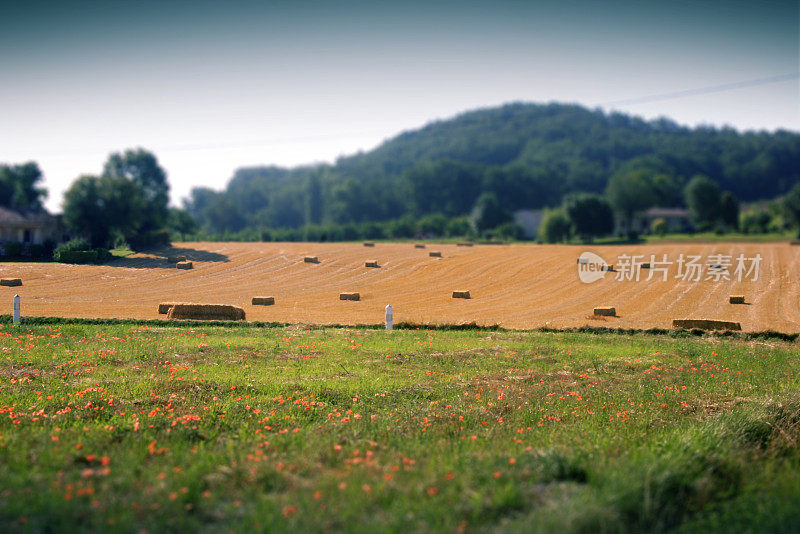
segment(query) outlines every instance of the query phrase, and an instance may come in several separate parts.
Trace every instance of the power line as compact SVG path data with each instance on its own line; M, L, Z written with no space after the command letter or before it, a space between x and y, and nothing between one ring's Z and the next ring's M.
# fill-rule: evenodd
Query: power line
M639 104L679 98L690 96L702 95L729 91L743 88L770 84L794 80L800 78L800 72L791 73L719 85L667 93L656 94L642 97L620 100L608 102L600 105L600 107L608 107Z

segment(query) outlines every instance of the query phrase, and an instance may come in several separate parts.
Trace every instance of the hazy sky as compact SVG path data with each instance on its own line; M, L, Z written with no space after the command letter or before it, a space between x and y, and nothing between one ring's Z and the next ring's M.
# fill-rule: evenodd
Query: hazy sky
M49 209L59 211L63 191L79 174L98 173L110 152L141 146L154 152L168 173L176 205L195 184L223 188L236 167L263 164L293 165L334 160L337 156L370 149L396 134L471 109L515 101L579 103L591 107L613 108L648 118L666 116L684 124L730 125L739 129L800 129L799 42L800 0L625 2L584 0L535 1L329 1L243 2L116 0L43 2L35 0L0 6L0 162L37 161L45 174Z

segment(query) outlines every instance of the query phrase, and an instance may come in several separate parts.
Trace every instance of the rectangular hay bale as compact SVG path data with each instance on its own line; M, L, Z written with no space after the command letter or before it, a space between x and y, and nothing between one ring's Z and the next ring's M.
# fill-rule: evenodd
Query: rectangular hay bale
M615 307L606 306L602 307L595 307L592 313L596 316L605 316L616 317L616 312Z
M742 295L732 295L730 296L729 297L729 303L732 304L745 304L745 297Z
M158 314L168 314L171 309L175 304L174 302L169 302L171 303L159 303L158 308Z
M0 279L0 286L14 287L18 286L22 286L22 280L19 278L4 278Z
M193 269L193 263L190 261L181 261L183 262L179 262L176 264L176 268L186 270Z
M363 246L368 247L374 247L375 245L375 243L373 242L365 242L364 241Z
M441 258L442 257L442 253L439 251L430 251L429 253L429 257L437 257Z
M426 245L424 244L416 243L418 244L414 244L414 248L418 249L422 249L426 248Z
M167 317L169 319L221 320L245 320L245 313L243 309L232 305L202 304L182 303L175 303L169 311Z
M344 300L359 301L360 299L360 294L357 292L345 292L339 294L339 298L340 300Z
M733 330L740 331L741 327L740 323L736 322L713 320L696 319L677 319L673 321L673 328L712 330Z
M174 263L183 262L187 261L187 257L183 255L179 255L181 256L169 256L167 259L169 263Z
M320 262L317 256L305 256L303 260L305 264L306 263L312 263L316 264Z
M452 298L458 298L469 299L471 298L470 293L470 291L466 290L454 290L452 294Z
M456 246L463 247L472 247L473 245L473 243L469 242L461 242L456 244L458 245Z
M381 266L378 264L378 260L367 260L365 263L365 267L372 268L378 268Z
M264 297L252 297L251 305L262 305L266 306L270 305L274 305L275 301L274 296L268 296Z

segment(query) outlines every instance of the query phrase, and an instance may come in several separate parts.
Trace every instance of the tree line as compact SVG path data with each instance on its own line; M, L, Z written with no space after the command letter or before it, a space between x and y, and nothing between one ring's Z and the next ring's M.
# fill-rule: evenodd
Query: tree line
M478 199L491 194L505 211L561 207L570 194L585 193L601 195L613 205L615 216L626 219L643 206L688 207L685 189L696 176L703 176L718 186L727 207L733 199L746 203L783 196L800 180L800 135L786 131L741 133L729 128L685 128L665 119L646 121L619 113L605 113L571 105L511 104L503 107L470 112L399 135L371 151L341 158L333 165L306 166L289 169L271 166L238 169L223 192L201 187L193 189L184 206L204 232L214 234L301 229L308 226L334 226L393 221L407 215L416 219L437 214L452 219L471 216L479 206Z

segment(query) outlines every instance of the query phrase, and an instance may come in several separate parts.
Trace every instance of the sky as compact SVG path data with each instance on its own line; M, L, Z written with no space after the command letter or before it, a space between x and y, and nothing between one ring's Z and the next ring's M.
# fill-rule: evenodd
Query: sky
M169 175L172 204L179 205L195 185L222 189L238 167L258 165L290 166L334 161L337 157L371 149L402 132L469 110L516 102L563 102L628 113L647 118L668 117L684 125L730 126L740 130L800 130L800 1L597 1L593 0L525 1L285 1L138 0L31 1L0 4L0 163L37 162L45 175L48 210L59 213L64 190L81 174L99 174L109 154L140 146L153 152Z

